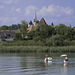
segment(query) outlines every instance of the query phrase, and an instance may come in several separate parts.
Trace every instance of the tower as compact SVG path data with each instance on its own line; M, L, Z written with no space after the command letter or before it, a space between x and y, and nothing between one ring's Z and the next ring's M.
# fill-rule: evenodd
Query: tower
M35 15L34 22L34 26L37 26L38 22L36 12L36 8L35 10Z

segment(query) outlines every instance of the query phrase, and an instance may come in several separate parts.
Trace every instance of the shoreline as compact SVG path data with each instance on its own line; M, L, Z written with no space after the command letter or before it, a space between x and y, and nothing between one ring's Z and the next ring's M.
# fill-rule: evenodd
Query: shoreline
M40 46L0 46L0 53L19 53L24 52L28 53L33 52L34 53L45 52L49 53L54 52L73 52L74 54L75 50L75 46L63 46L59 47L59 46L54 47Z

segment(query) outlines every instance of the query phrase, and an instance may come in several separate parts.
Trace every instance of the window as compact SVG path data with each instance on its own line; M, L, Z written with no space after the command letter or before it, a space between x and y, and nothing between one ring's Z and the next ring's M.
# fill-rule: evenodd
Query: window
M7 37L11 36L9 35L11 34L6 34Z

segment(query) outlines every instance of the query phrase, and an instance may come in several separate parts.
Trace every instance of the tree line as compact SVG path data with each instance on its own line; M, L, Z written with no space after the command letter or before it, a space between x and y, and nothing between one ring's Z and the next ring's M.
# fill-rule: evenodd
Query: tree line
M53 22L52 25L45 25L37 26L37 29L35 30L33 30L29 32L27 31L28 25L28 23L24 20L20 22L22 23L17 25L7 26L5 25L0 27L0 30L15 30L20 29L20 33L16 33L14 41L15 40L20 40L27 41L25 42L29 45L33 45L48 46L75 46L75 32L74 28L66 26L65 24L53 25Z

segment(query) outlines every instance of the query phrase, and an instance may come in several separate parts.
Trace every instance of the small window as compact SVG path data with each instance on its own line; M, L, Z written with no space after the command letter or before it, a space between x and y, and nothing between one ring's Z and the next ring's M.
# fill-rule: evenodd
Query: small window
M7 37L11 36L9 35L11 34L6 34Z

